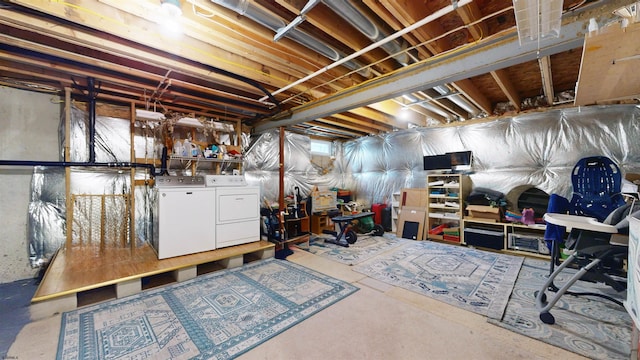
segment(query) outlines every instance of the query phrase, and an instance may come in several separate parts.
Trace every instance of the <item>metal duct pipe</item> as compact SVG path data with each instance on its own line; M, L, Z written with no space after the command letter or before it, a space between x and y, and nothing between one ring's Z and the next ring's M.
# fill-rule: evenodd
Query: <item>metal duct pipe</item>
M409 105L414 104L420 106L445 118L449 120L453 119L452 118L452 115L446 112L439 107L419 99L413 95L411 94L407 94L409 95L403 95L406 99L410 101Z
M338 15L358 29L362 33L374 42L377 42L387 37L387 34L383 34L370 18L360 12L350 1L344 0L323 0L323 3L334 11ZM395 58L403 66L408 64L410 60L408 54L404 51L407 47L406 43L402 40L385 42L379 46Z
M458 94L453 94L449 95L451 92L448 87L440 85L433 88L434 90L442 95L448 95L447 98L464 110L468 112L472 117L476 117L480 114L480 110L477 108L466 99L462 96Z
M283 20L275 17L246 0L210 0L214 3L233 11L250 19L275 32L287 25ZM304 46L324 56L333 61L337 61L343 57L339 52L328 45L308 34L300 30L293 28L286 35L286 36ZM355 62L350 61L344 64L348 69L353 70L364 68L364 66ZM359 71L360 75L366 77L370 77L370 72L366 70Z
M323 3L373 41L377 41L386 37L373 22L370 18L363 14L350 2L346 0L323 0ZM393 57L402 65L405 66L409 64L410 60L409 55L404 51L407 47L405 42L394 41L390 41L380 45L389 55L400 54ZM474 117L480 113L480 110L460 95L452 95L447 98L466 111ZM449 89L441 85L440 89L434 89L442 95L449 94Z

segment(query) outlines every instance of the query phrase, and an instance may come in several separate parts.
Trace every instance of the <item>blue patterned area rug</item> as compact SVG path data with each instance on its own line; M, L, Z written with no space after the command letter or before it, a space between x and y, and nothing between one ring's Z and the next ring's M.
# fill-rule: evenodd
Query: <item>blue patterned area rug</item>
M512 296L509 301L502 320L489 320L489 322L513 331L568 350L592 359L629 359L631 339L632 320L624 308L612 302L596 297L563 295L561 299L550 311L557 321L552 325L544 324L540 319L535 303L535 291L540 290L549 273L549 261L527 258L516 282ZM618 293L605 285L579 281L570 288L577 292L598 292L624 301L625 293ZM558 277L557 285L562 285L575 271L570 269ZM548 298L554 293L547 293Z
M324 234L314 236L310 241L308 251L314 254L348 265L354 265L364 261L384 252L410 241L405 239L397 238L392 234L386 234L383 236L363 236L359 235L355 243L345 247L323 241L328 235Z
M225 359L234 358L333 304L358 290L355 286L283 260L270 259L248 264L241 267L200 276L190 280L119 299L64 313L57 355L57 359Z
M501 318L523 261L523 257L518 257L429 241L412 241L403 246L354 267L356 271L389 284L407 289L491 318Z

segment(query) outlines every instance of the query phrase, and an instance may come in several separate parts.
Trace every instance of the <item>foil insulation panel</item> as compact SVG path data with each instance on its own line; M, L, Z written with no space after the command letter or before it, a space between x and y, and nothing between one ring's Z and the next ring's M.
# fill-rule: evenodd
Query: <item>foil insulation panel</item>
M539 188L549 194L554 193L567 197L572 193L570 174L577 161L585 156L603 155L609 157L619 165L623 172L640 173L640 109L635 105L611 105L561 109L456 126L410 129L377 136L369 136L343 143L337 143L336 160L330 173L322 175L310 164L309 137L287 133L285 141L285 192L290 195L296 185L308 192L314 185L350 190L354 199L365 208L375 203L391 203L392 194L403 188L424 188L427 173L423 170L423 156L458 151L472 150L474 159L472 171L468 174L473 187L489 188L506 194L531 187ZM278 200L278 131L273 131L261 135L252 151L247 154L245 169L248 178L253 184L262 186L264 198Z
M292 194L296 186L304 196L309 194L313 187L348 189L356 201L365 208L375 203L391 203L392 194L403 188L425 188L427 174L423 169L423 156L455 151L472 151L474 159L472 170L469 175L473 187L489 188L504 193L531 187L568 197L572 192L570 174L577 161L585 156L604 155L616 162L624 172L640 173L640 107L633 105L614 105L561 109L456 126L416 128L375 136L369 136L346 142L334 142L335 159L329 169L321 169L312 161L309 136L285 132L284 172L285 193ZM65 240L65 210L64 168L38 168L34 170L29 218L30 254L33 267L46 262ZM244 171L248 184L260 186L263 200L277 203L279 183L279 133L276 129L253 138L243 133L243 144L250 144L245 153ZM130 162L129 120L99 117L96 121L96 162ZM131 183L128 173L109 169L73 168L71 179L72 194L117 194L130 193ZM149 186L138 186L135 191L136 247L152 239L151 220L156 207ZM82 110L72 109L71 139L71 161L88 162L88 117ZM156 151L159 139L151 139L155 132L137 128L134 143L137 158ZM118 204L106 212L122 211ZM136 179L147 176L142 170L137 172ZM178 173L184 169L177 168L170 171Z

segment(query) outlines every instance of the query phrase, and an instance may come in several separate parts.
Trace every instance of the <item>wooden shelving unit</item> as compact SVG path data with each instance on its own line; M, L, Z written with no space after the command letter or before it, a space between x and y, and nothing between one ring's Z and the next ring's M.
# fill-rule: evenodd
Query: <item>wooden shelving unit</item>
M544 236L546 226L542 224L529 225L510 223L506 223L488 220L473 218L465 218L462 222L466 233L465 242L469 245L493 249L507 252L519 255L536 256L549 258L549 254L545 252L546 246L541 242ZM469 236L473 233L473 239Z
M429 174L427 177L427 199L426 238L433 240L438 240L447 241L460 244L464 242L463 237L462 222L464 211L464 200L466 197L467 188L466 183L468 178L464 175L460 174ZM430 234L429 231L440 226L446 226L447 231L452 234Z
M324 230L334 231L335 226L331 220L329 216L325 213L316 213L311 215L311 233L316 234L322 234Z
M392 194L392 206L391 210L392 226L392 232L397 232L398 222L401 207L400 202L401 193L400 192L396 192Z

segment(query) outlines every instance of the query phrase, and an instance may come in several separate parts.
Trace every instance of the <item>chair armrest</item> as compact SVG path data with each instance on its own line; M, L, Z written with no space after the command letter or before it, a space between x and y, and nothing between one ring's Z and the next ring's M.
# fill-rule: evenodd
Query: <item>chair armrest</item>
M628 247L629 245L629 236L624 234L616 233L618 234L612 234L610 241L609 241L611 245Z
M617 228L611 225L605 224L598 221L594 218L590 217L574 215L551 213L546 213L543 218L547 222L555 225L564 226L568 228L573 228L598 232L611 233L613 234L618 232Z

